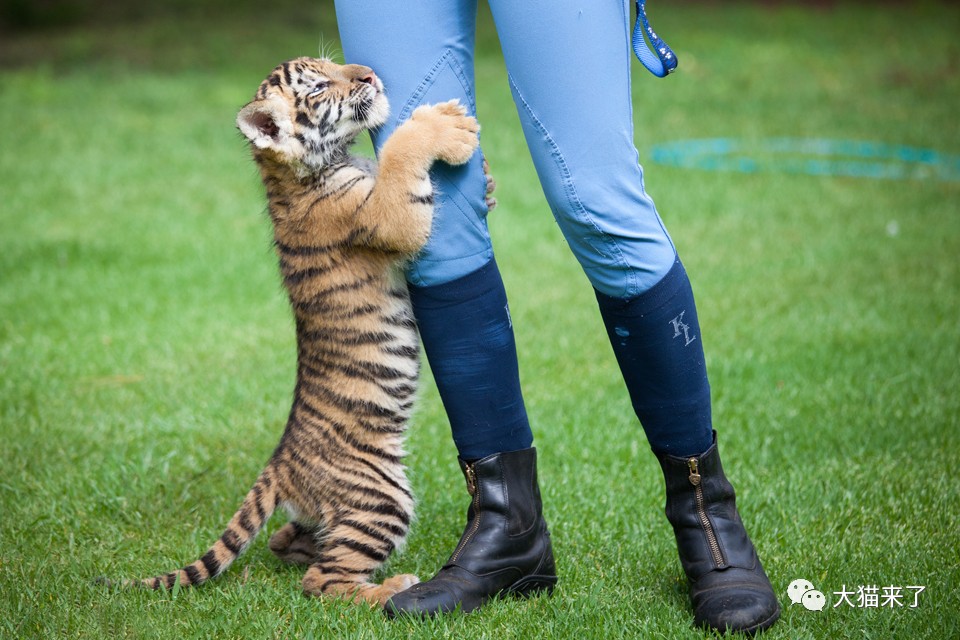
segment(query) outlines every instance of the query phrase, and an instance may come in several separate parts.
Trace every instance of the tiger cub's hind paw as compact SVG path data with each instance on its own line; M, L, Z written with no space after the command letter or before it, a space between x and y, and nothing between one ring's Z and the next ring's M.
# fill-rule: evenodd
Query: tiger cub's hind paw
M320 554L316 540L316 531L296 522L288 522L270 538L268 545L271 551L284 562L295 564L312 564Z
M410 574L399 574L385 579L381 585L371 585L371 588L367 590L361 590L360 593L371 605L377 605L383 607L390 598L397 594L406 590L414 585L419 583L419 579L416 575Z
M383 606L393 596L420 582L419 578L412 574L399 574L387 579L381 584L361 582L342 574L326 573L312 566L304 577L303 584L304 592L309 595L345 598L360 602L365 602L371 606Z
M384 588L393 589L391 596L407 589L420 582L419 578L413 574L398 574L385 580L382 585Z

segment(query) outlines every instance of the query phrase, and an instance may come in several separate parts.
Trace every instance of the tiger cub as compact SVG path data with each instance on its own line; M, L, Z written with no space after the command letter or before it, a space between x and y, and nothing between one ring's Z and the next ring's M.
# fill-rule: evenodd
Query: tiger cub
M359 133L385 123L389 109L381 81L368 67L336 64L326 59L299 58L279 65L260 86L253 100L240 110L236 124L249 141L266 189L280 268L296 320L298 362L293 404L279 445L222 535L199 560L172 573L136 582L154 588L199 584L222 573L252 541L278 507L284 507L293 518L270 539L269 548L285 561L309 564L302 585L307 594L354 597L379 604L418 581L415 575L397 575L375 585L368 579L407 535L414 503L402 460L402 438L411 410L419 372L418 338L401 264L424 246L430 232L435 194L427 172L436 159L453 164L466 163L478 147L478 124L456 101L418 108L383 144L378 168L372 161L349 155L348 148Z

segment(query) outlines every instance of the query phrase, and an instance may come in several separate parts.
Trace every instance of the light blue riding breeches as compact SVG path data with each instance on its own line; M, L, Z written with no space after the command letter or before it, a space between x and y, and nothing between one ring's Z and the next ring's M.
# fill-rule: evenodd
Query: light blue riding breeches
M630 79L631 58L629 0L489 0L523 131L545 195L554 216L592 285L605 295L630 299L658 283L674 264L677 254L651 199L646 193L634 143ZM391 120L373 135L376 148L419 105L458 99L475 115L474 53L477 0L336 0L337 17L346 62L370 66L383 81L392 106ZM426 248L408 270L408 280L419 287L443 284L478 270L492 259L493 253L486 221L485 178L479 153L464 167L437 164L432 174L439 191L433 232ZM488 118L480 124L489 131L498 124Z

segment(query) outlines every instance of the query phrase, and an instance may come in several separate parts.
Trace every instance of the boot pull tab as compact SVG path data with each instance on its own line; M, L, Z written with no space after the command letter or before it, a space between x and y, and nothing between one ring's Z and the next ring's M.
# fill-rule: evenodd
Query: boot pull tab
M694 486L699 486L701 481L701 477L698 470L698 462L696 458L693 457L688 460L689 474L688 478L690 482Z
M465 474L467 483L467 487L469 495L474 496L476 492L476 478L475 471L472 464L466 464L465 467Z

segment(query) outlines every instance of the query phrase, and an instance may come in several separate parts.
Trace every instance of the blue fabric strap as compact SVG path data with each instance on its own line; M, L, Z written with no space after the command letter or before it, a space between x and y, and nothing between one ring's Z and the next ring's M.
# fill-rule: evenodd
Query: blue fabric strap
M676 56L672 50L656 33L651 27L645 11L645 0L635 0L637 14L637 18L633 32L632 43L635 54L643 65L654 75L658 77L664 77L676 70L678 62ZM644 31L653 46L653 52L644 40Z

